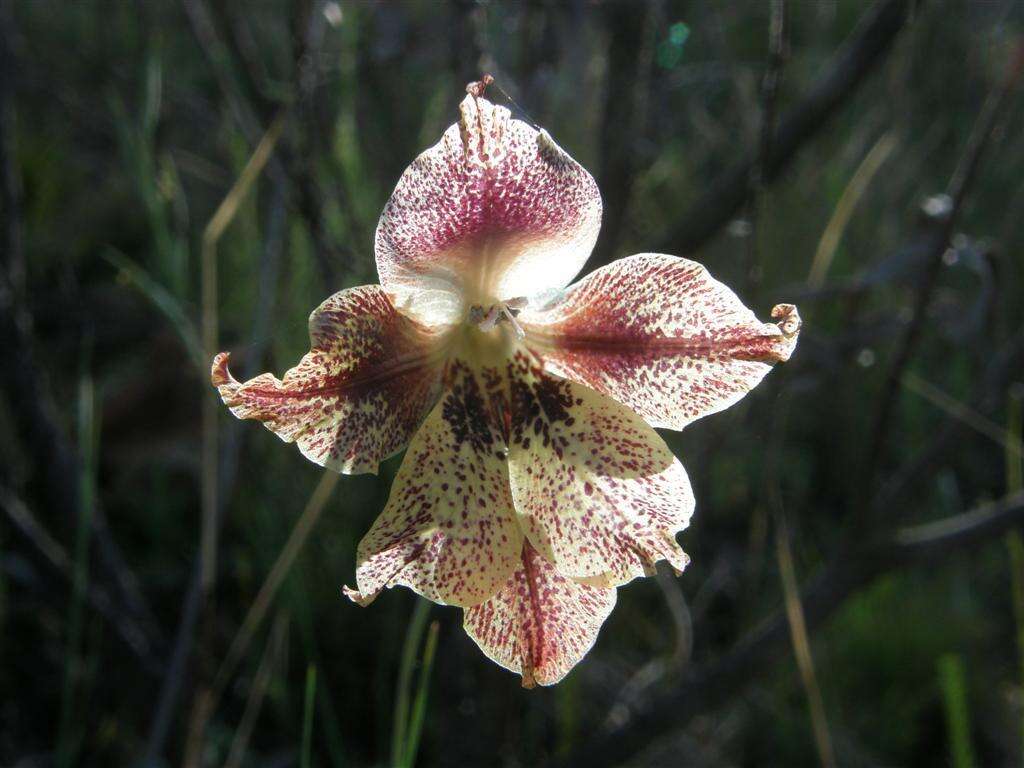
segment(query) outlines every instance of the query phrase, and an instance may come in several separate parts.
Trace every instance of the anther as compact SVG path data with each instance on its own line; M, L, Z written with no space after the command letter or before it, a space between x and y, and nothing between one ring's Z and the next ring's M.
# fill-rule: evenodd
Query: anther
M489 74L484 74L480 80L469 83L466 87L466 92L476 98L480 98L484 96L485 91L487 87L494 82L494 78Z

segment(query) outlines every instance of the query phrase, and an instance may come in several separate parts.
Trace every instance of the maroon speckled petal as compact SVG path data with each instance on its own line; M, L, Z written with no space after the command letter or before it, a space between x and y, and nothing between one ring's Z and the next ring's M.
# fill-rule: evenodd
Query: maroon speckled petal
M380 461L403 448L440 394L445 338L398 313L379 286L362 286L335 293L311 314L309 322L311 351L280 380L268 372L243 383L234 379L228 368L228 353L220 353L213 362L211 377L226 404L238 418L259 420L283 440L296 443L303 454L315 463L343 473L375 472Z
M712 278L702 265L682 258L657 254L640 254L612 262L570 287L559 301L545 310L525 310L517 318L526 331L530 347L544 359L545 369L607 394L636 411L652 426L680 429L695 419L725 409L743 397L778 362L787 360L795 347L801 321L794 305L777 305L772 312L774 323L761 323L728 287Z
M679 572L689 561L675 540L675 534L687 526L695 505L687 474L664 442L637 414L607 397L575 383L546 374L522 353L510 364L512 393L509 470L513 501L524 531L531 544L564 576L607 585L617 585L654 572L655 561L665 559Z
M381 283L402 309L427 322L449 322L468 305L528 296L565 286L582 268L597 237L601 215L601 199L594 179L544 132L511 117L508 109L471 94L460 104L461 121L447 129L440 142L420 155L403 174L384 210L376 234L376 259Z
M594 644L602 624L612 611L616 601L616 589L585 585L562 576L528 543L524 543L519 565L499 592L489 600L464 612L464 628L485 654L498 664L521 675L524 687L556 684L578 663Z
M503 585L519 561L523 535L514 515L508 484L507 449L491 405L493 389L501 380L494 372L475 372L457 360L448 367L446 392L413 439L393 485L387 505L359 546L357 556L357 591L346 589L347 596L364 605L373 600L382 589L405 584L429 599L444 604L471 606L490 598Z

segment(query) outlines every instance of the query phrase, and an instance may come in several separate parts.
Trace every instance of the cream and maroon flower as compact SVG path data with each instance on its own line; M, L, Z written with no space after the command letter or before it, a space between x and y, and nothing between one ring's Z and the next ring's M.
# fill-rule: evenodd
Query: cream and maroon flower
M374 243L380 284L343 290L325 301L310 317L311 351L280 380L266 373L242 384L230 375L226 352L214 359L212 380L236 417L256 419L319 465L345 473L374 472L380 461L408 446L385 509L358 546L355 601L367 605L385 588L403 584L434 602L464 607L464 628L492 660L522 675L524 685L556 683L586 654L614 605L618 586L652 572L660 559L680 573L689 561L675 539L688 523L695 505L687 474L653 427L676 428L735 403L794 349L801 322L794 306L777 305L768 324L759 321L731 291L695 262L657 253L623 258L566 287L585 264L601 226L601 200L595 181L550 136L485 100L481 83L468 86L459 121L406 169L384 210Z

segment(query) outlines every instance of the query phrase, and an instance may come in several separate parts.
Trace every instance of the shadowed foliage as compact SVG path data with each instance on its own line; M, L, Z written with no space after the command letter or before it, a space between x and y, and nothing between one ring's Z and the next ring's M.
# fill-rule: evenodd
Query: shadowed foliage
M1024 570L1021 425L1024 408L1024 92L1024 4L938 0L707 3L683 0L427 2L13 0L0 5L0 757L2 765L463 766L987 765L1020 764L1024 750ZM662 436L688 469L697 509L680 542L693 561L678 580L667 572L625 586L590 655L558 686L530 691L476 651L455 608L425 607L406 589L387 590L366 610L342 598L341 585L354 583L356 546L386 503L400 455L372 475L330 477L268 431L231 418L208 383L212 351L228 350L239 381L268 370L280 377L308 348L308 311L339 289L376 282L373 232L401 171L456 119L467 79L493 74L488 96L548 133L599 180L605 224L586 272L636 252L679 253L701 262L763 319L777 302L798 303L804 326L798 350L737 407Z

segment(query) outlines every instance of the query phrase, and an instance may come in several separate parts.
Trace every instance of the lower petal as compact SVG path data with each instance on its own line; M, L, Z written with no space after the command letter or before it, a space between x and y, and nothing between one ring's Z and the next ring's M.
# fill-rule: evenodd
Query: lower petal
M494 376L479 375L460 362L449 368L447 391L417 432L395 479L387 505L358 547L357 590L345 589L349 597L363 605L372 601L381 590L397 585L407 586L429 599L442 604L472 606L493 596L517 565L523 537L514 514L508 484L507 449L489 404L488 381L494 382Z
M695 506L686 472L659 435L631 410L609 398L580 385L543 373L534 362L521 353L512 365L512 426L510 438L509 473L513 500L524 531L531 544L564 576L612 585L625 583L636 577L653 574L656 561L665 559L679 572L685 568L689 560L675 540L675 534L687 526Z
M602 625L613 609L616 601L616 589L582 584L564 577L528 543L524 543L518 566L500 591L486 602L465 610L464 629L487 656L498 664L521 675L524 687L556 684L579 662L593 646Z
M445 335L431 331L399 313L379 286L362 286L341 291L325 301L309 316L311 351L280 380L268 372L243 383L236 380L228 370L228 353L221 353L214 359L211 377L224 402L238 418L258 420L286 442L295 442L303 454L317 464L345 473L375 472L380 461L405 447L412 434L440 395L442 367L439 354Z

